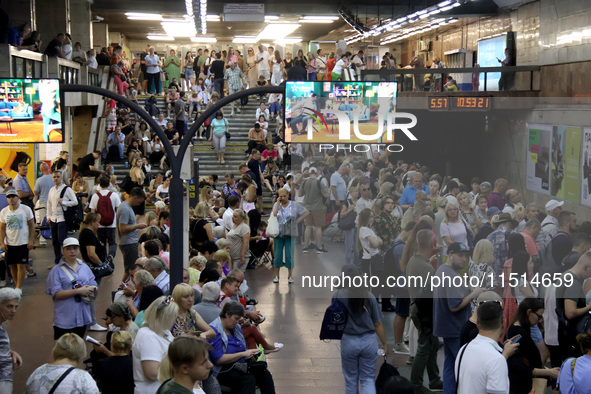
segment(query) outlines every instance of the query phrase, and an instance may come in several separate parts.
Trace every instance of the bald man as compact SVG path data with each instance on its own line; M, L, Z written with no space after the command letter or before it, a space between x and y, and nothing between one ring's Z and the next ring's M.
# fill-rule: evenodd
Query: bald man
M44 162L40 165L40 169L43 175L39 177L35 183L33 190L37 200L35 204L35 211L34 211L36 223L41 225L46 215L46 211L47 199L49 191L54 185L49 165ZM46 239L40 234L39 239L39 244L44 247L47 243Z

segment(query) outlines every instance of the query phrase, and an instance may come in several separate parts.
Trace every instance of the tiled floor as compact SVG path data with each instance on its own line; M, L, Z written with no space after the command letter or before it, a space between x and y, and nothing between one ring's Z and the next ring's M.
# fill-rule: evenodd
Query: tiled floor
M282 394L317 393L330 394L344 392L344 382L340 362L340 345L339 341L323 342L318 339L321 322L330 298L330 290L308 289L301 288L301 275L321 275L338 274L344 262L343 244L327 244L330 253L321 255L312 254L304 255L296 251L294 276L296 283L288 286L285 270L279 284L272 284L274 274L270 268L260 268L254 271L248 271L249 294L260 302L257 307L267 318L260 328L271 342L282 342L285 346L280 352L268 355L269 368L273 374L277 392ZM31 252L38 275L25 281L23 300L14 320L6 324L13 349L20 353L24 361L22 368L15 372L15 393L24 391L26 379L35 368L48 361L54 343L52 325L53 311L51 298L45 294L45 281L49 272L47 268L53 261L52 248L39 248ZM122 274L122 260L119 252L115 260L117 268L113 275L103 280L96 306L96 316L102 316L110 302L110 291L117 288ZM401 374L408 377L411 369L405 364L406 356L392 354L387 360L399 368ZM392 322L394 315L387 312L383 321L391 348L393 344ZM104 334L94 332L89 334L100 340L104 339Z

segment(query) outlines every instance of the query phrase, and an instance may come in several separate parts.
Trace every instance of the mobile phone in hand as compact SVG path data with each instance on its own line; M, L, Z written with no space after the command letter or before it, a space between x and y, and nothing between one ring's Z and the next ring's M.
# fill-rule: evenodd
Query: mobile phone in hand
M522 337L521 335L517 335L517 337L510 343L514 344L518 343Z

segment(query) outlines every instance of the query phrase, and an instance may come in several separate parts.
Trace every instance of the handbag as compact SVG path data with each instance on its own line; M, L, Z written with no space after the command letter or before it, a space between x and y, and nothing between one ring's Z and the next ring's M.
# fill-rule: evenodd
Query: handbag
M226 132L225 135L225 136L227 140L231 139L231 134L230 132Z
M187 78L185 77L185 73L181 73L180 77L183 79Z
M297 237L298 235L298 227L295 220L291 217L284 223L282 231L283 230L281 235L284 237Z
M268 237L274 238L278 236L279 234L279 227L278 223L277 216L271 214L268 220L267 228L266 233Z
M112 256L108 255L106 259L103 263L97 265L95 264L88 264L96 279L111 275L114 271L114 265Z
M256 375L263 372L267 369L268 366L266 361L251 361L247 363L247 373L251 374Z
M350 212L344 217L342 217L339 213L338 224L339 229L344 230L342 231L350 230L354 228L355 228L355 223L357 216L357 212L354 210Z

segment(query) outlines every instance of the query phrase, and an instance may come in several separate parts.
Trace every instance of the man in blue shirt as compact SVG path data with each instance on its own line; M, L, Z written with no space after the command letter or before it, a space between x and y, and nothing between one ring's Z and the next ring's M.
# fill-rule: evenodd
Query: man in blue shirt
M422 190L429 194L428 186L422 183L423 177L421 173L417 171L412 174L411 179L411 184L403 190L400 202L401 207L405 210L414 205L415 201L415 196L417 191Z
M464 268L468 258L469 250L463 243L452 243L448 248L448 255L447 262L438 268L434 275L440 279L439 286L434 286L433 334L438 337L442 337L444 341L444 355L443 386L445 394L454 394L456 390L456 381L454 371L455 360L460 348L460 331L470 316L470 302L484 291L481 287L475 287L471 293L465 283L458 286L460 280L455 278L461 276L456 272Z

